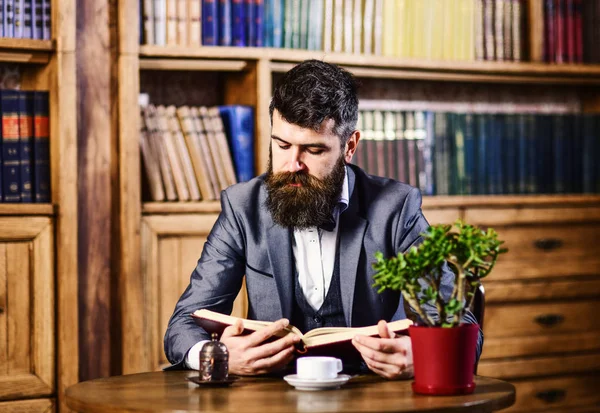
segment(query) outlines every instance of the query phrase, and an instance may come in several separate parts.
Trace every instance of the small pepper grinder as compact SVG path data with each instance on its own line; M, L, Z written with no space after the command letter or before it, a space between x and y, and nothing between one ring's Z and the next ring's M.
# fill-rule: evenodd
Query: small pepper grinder
M212 333L212 340L203 346L200 352L200 379L204 381L225 381L228 377L228 361L229 355L227 347L223 343L219 342L217 333Z

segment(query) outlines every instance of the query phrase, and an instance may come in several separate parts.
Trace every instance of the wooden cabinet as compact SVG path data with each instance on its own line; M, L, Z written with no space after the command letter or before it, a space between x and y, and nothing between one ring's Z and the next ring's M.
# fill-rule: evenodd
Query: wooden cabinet
M200 256L207 237L218 215L217 211L204 214L192 214L144 215L142 219L142 256L141 261L143 277L143 292L146 311L144 311L144 342L143 348L148 352L144 361L146 365L145 370L157 370L169 365L163 350L163 337L177 301L189 283L190 276ZM247 307L244 288L234 304L233 314L244 316Z
M600 245L595 241L600 225L600 212L595 203L571 204L566 200L558 205L539 203L535 205L506 205L503 209L486 206L467 208L464 213L465 220L485 227L494 226L510 252L500 257L496 268L484 282L486 289L486 309L484 331L485 341L478 374L500 378L510 381L517 387L517 403L506 411L578 411L574 408L597 409L599 405L598 386L600 378L600 300Z
M55 297L53 224L50 217L0 217L0 228L4 228L0 236L0 411L10 410L11 406L20 406L21 411L45 411L55 403L48 398L56 396L55 357ZM46 398L47 400L30 400L26 402L5 402L8 400Z

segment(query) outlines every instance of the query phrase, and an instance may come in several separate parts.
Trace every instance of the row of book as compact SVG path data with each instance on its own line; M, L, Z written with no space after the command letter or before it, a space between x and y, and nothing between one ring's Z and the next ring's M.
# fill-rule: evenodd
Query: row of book
M419 188L424 195L522 194L585 193L600 193L600 167L597 159L600 154L600 115L562 114L449 113L451 112L361 110L358 128L363 131L360 143L353 162L371 174L393 178Z
M51 0L0 0L0 37L13 38L36 39L51 39Z
M45 203L50 202L50 160L49 137L49 96L47 91L0 90L0 114L1 122L0 145L1 149L0 166L0 201L8 203Z
M535 10L535 2L541 6L538 26L543 30L544 51L547 62L597 62L596 46L600 11L600 0L478 0L140 0L141 25L140 40L142 44L192 46L249 46L317 50L439 60L487 60L516 61L525 60L524 51L527 40L527 11Z
M542 50L543 61L550 63L600 63L600 53L598 49L598 42L600 38L600 0L543 0L543 4L539 4L543 9L543 19L540 23L540 30L544 33L541 37L542 42L538 45Z
M254 111L252 107L240 105L229 105L214 107L165 106L148 104L146 98L141 98L141 120L140 143L143 164L150 201L187 201L216 200L220 198L220 191L233 184L251 179L254 175Z

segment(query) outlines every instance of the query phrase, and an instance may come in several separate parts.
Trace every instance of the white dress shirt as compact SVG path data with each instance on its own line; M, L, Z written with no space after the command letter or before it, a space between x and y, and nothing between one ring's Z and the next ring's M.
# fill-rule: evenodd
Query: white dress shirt
M321 308L330 286L335 262L339 216L349 205L349 193L348 180L346 171L339 203L334 207L333 215L336 225L332 232L323 230L316 227L312 227L302 230L294 229L293 233L292 246L296 270L297 270L299 283L306 299L313 309L317 310ZM199 354L203 345L209 340L204 340L195 344L188 352L185 359L185 363L189 369L199 370Z

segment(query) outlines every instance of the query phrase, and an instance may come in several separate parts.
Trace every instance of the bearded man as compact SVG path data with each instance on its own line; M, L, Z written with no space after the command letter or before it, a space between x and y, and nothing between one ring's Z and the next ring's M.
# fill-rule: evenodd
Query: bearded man
M249 335L242 335L243 327L241 322L227 328L220 339L229 349L229 371L234 374L249 375L276 372L292 362L298 337L290 335L272 341L264 342L291 323L305 332L317 327L336 326L358 327L378 324L379 337L355 336L353 343L364 360L363 366L386 378L410 377L412 373L412 351L410 338L396 335L388 329L386 322L407 317L400 292L388 291L379 294L372 284L374 253L380 251L386 256L392 256L421 242L420 234L427 230L428 224L421 211L421 196L417 189L393 180L369 175L350 163L360 141L360 131L356 130L358 111L357 85L352 75L338 66L315 60L300 63L285 74L277 85L270 105L271 127L270 160L266 174L228 188L221 195L222 211L208 238L189 285L179 300L165 335L165 352L173 368L199 368L198 354L209 335L194 323L189 315L202 307L229 315L245 275L248 295L248 318L275 322L268 327ZM441 294L450 294L454 275L446 266ZM469 312L463 321L475 323L474 317ZM482 337L480 333L477 356L481 351ZM435 308L431 307L431 315L437 317Z

